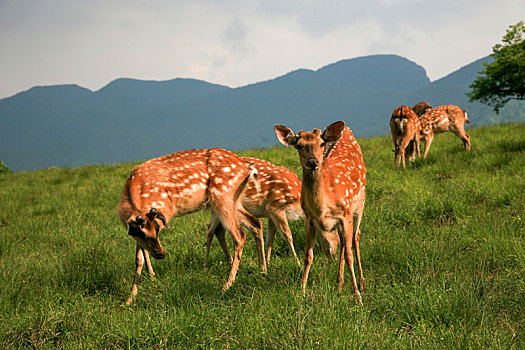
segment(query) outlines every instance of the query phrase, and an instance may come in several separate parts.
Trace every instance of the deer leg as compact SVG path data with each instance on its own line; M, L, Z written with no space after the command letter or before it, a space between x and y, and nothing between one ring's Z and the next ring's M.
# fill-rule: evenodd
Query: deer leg
M424 158L426 158L431 144L433 139L433 135L431 134L426 136L425 137L425 145Z
M223 251L231 267L233 260L227 246L225 238L225 231L224 227L216 216L212 214L212 218L208 227L207 235L206 248L206 256L204 266L206 269L209 268L209 254L211 246L211 243L215 234Z
M399 159L398 161L399 153L399 140L396 136L396 138L394 138L394 151L395 155L394 160L394 167L397 163L397 166L399 166Z
M142 270L144 263L144 251L137 243L136 248L136 266L135 273L133 281L131 294L129 298L127 300L125 304L130 305L135 301L137 293L138 293L138 285L140 282L140 278Z
M343 241L340 247L340 257L339 264L338 277L337 281L338 291L341 292L344 284L344 276L345 256L345 245L344 241Z
M415 142L417 153L418 158L421 159L420 150L420 140L419 136L416 136L415 141Z
M465 131L462 126L460 127L456 126L456 127L450 130L459 138L463 141L464 146L467 151L470 151L471 146L470 145L470 137Z
M299 267L300 265L300 261L297 255L294 247L292 233L289 226L287 219L284 212L282 212L277 214L271 215L271 219L270 221L274 222L277 229L287 242L290 250L292 253Z
M233 264L233 259L228 248L225 237L225 231L226 233L224 226L220 223L215 231L215 236L216 236L223 251L227 259L230 266Z
M253 235L256 241L259 261L259 265L263 273L267 272L266 260L264 246L264 241L262 223L261 221L243 208L239 208L239 212L240 220L243 226L249 230Z
M405 159L405 150L407 147L410 141L405 138L403 138L403 139L400 146L399 147L399 151L401 158L403 166L403 168L406 168ZM399 162L398 165L399 167Z
M315 241L315 237L316 233L312 220L307 218L305 221L306 241L305 257L304 266L304 272L302 278L302 283L303 295L307 294L306 293L306 285L308 278L309 271L313 262L313 248Z
M276 226L271 218L269 218L268 221L267 229L266 242L266 259L268 265L270 262L271 252L273 243L275 238Z
M358 287L353 264L353 257L352 246L354 233L353 230L353 221L352 217L342 219L342 239L344 243L345 249L344 253L346 262L349 268L351 274L353 287L354 287L354 292L359 302L362 306L362 299Z
M143 252L145 261L146 268L148 272L153 278L155 277L155 273L152 266L150 258L149 253L146 249L143 249L141 248Z
M234 283L242 255L243 248L246 241L246 235L243 230L237 214L237 210L234 208L215 208L213 209L221 219L221 223L225 229L229 231L233 241L234 247L234 254L232 263L230 273L226 282L221 289L224 291L228 290Z

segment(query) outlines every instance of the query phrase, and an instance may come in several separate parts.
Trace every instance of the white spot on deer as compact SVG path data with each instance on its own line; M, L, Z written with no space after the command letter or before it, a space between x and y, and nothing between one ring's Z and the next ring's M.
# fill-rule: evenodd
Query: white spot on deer
M144 195L143 193L141 197L148 198L150 195L148 193L144 193Z
M224 167L222 170L225 172L230 172L231 170L231 168L229 167Z
M163 198L165 198L169 195L165 192L161 194L162 199Z

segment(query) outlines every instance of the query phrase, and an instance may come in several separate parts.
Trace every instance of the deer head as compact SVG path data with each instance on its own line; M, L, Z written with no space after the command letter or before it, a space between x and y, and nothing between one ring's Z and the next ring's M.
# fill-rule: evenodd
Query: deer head
M133 217L133 215L128 221L128 234L134 238L140 246L148 250L155 259L162 259L165 257L166 253L159 240L159 232L163 227L167 227L166 220L163 214L155 208L151 208L150 211L143 215L139 214Z
M302 130L296 135L292 130L285 126L277 124L274 127L275 132L279 142L286 146L292 146L297 149L303 170L309 170L314 171L322 167L325 149L330 143L335 142L340 139L345 126L344 121L338 121L326 127L322 134L319 129L314 129L313 132L306 132Z

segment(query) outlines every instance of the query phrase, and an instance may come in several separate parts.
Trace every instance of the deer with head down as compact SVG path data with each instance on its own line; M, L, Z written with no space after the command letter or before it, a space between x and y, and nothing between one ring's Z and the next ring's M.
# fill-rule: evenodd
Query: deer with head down
M470 141L470 136L464 131L464 123L470 124L470 121L467 116L467 112L459 107L454 105L442 105L429 110L420 117L421 125L421 137L425 142L424 158L426 158L433 139L434 135L445 132L450 131L463 141L466 150L470 151L471 146Z
M154 275L150 260L149 253L156 259L164 258L166 253L159 239L159 233L172 218L209 208L231 234L235 250L230 273L227 282L223 285L223 290L230 288L235 280L246 238L241 226L241 222L246 223L260 221L244 209L239 200L247 182L256 177L256 170L233 153L223 149L199 149L179 152L146 161L133 169L126 181L118 208L119 216L129 234L136 242L136 266L131 295L126 303L131 304L136 298L142 269L145 262L148 272ZM260 268L266 272L262 230L253 230L257 242Z
M337 283L340 292L344 283L344 272L345 260L350 270L355 294L360 304L362 304L361 294L358 287L354 271L352 246L355 252L360 278L360 285L364 290L364 279L361 264L359 245L360 230L359 228L363 212L365 197L366 172L360 148L351 131L343 121L338 121L326 127L322 133L318 128L311 132L299 131L297 135L290 129L282 125L275 125L274 129L278 139L283 145L295 147L298 153L303 173L301 193L301 203L305 216L306 246L304 269L302 280L303 295L305 294L308 277L313 260L313 246L317 232L329 240L337 232L341 242L339 268Z
M250 157L242 157L244 161L254 166L258 174L257 181L249 180L241 199L243 207L256 218L268 217L268 224L266 240L266 262L269 263L276 230L284 237L296 261L300 265L293 243L293 238L288 222L298 220L304 216L300 202L301 181L294 173L285 167L275 165L268 161ZM224 227L219 219L213 213L207 234L205 268L208 266L210 246L214 235L218 238L221 247L230 263L233 262L225 240ZM253 225L246 225L242 224L250 230Z
M425 113L431 109L432 109L431 105L429 103L422 101L417 103L412 107L412 109L416 114L419 118L420 117Z
M394 161L399 167L402 160L403 168L405 168L405 157L408 152L408 160L414 160L416 152L419 158L420 156L420 149L419 145L421 126L419 118L413 110L408 106L403 105L396 108L391 115L390 126L395 149L395 157ZM410 149L406 147L411 145Z

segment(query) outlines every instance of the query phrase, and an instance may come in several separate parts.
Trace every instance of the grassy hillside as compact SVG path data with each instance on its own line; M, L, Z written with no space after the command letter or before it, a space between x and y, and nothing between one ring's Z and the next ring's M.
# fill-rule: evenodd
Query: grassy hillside
M134 268L134 244L117 219L116 208L123 184L133 164L125 164L0 174L0 347L73 348L349 348L525 348L525 285L525 123L470 129L473 152L465 152L459 139L450 134L439 135L434 140L428 158L401 172L393 167L392 143L389 137L360 140L367 167L367 200L362 226L361 253L367 288L363 295L363 307L356 304L349 281L340 295L335 288L337 263L324 256L317 250L304 299L300 289L301 269L296 266L283 239L276 239L268 275L260 275L253 237L248 238L236 284L225 294L219 290L230 269L216 240L212 248L212 266L208 272L203 269L205 233L208 217L207 213L198 213L173 220L169 229L162 233L162 241L168 253L166 260L153 262L158 279L143 278L137 303L131 307L122 306L130 291ZM300 173L296 150L279 147L267 150L253 150L242 154L265 158ZM297 252L303 256L305 243L303 222L291 224Z

